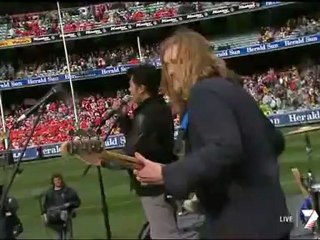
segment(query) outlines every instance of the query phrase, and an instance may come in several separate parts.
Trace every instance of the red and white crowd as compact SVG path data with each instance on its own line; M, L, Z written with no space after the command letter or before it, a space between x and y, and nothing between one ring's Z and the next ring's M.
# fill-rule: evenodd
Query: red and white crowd
M75 127L76 122L73 105L70 98L69 100L65 101L60 100L47 104L41 117L40 121L30 142L30 146L61 142L65 141L69 139L69 131L77 129ZM80 128L85 130L89 129L96 130L101 124L103 119L106 115L109 108L117 108L121 102L123 95L120 91L116 96L102 96L98 94L94 95L81 97L76 104L77 108L77 114ZM13 111L12 114L6 116L6 127L10 130L13 149L21 148L24 144L32 127L36 116L32 115L21 124L18 128L14 128L13 122L28 108L20 108L17 105L17 110ZM111 119L106 122L101 128L102 136L106 134L113 120ZM132 111L136 106L129 102L128 111L129 116L132 116ZM118 128L114 128L111 134L120 134L120 129Z
M140 54L137 46L122 46L109 48L107 47L100 47L97 52L89 50L85 51L83 47L79 47L69 50L69 55L70 69L72 73L77 73L89 70L104 68L114 66L120 66L126 64L138 64L141 62L152 62L159 59L159 45L156 43L152 44L142 44ZM6 81L11 80L15 80L28 77L36 77L51 76L61 74L66 74L68 70L66 66L65 58L63 53L60 55L52 54L38 57L37 63L29 62L29 57L24 60L21 58L17 63L13 64L10 62L2 62L0 65L0 80ZM314 13L312 16L304 16L294 19L289 19L285 25L279 28L262 27L260 36L258 40L261 43L265 43L293 36L299 36L312 34L320 31L320 21ZM153 4L144 6L143 7L144 11L150 11L149 8L159 11L163 8L155 8ZM216 49L220 50L226 46L215 46ZM136 10L141 8L135 6ZM112 8L108 4L103 4ZM159 6L163 4L162 1ZM120 8L122 6L115 6Z
M286 111L317 107L320 102L320 66L311 62L302 66L291 66L284 69L270 69L265 72L242 77L244 87L255 99L260 105L262 110L267 114L281 113ZM184 3L168 3L163 2L151 3L147 2L127 3L117 2L96 5L74 9L63 9L63 17L65 24L66 32L93 28L103 25L142 21L146 19L156 19L173 16L179 13ZM158 59L158 44L144 46L141 52L144 59L140 59L138 49L123 47L111 50L103 49L94 53L71 53L69 57L72 73L112 66L118 66L124 64L138 64L142 61ZM69 139L68 131L75 128L75 115L72 102L59 100L48 104L31 140L30 146L61 142ZM9 32L9 38L23 36L39 36L59 32L57 11L10 16L8 20ZM80 129L98 128L108 109L117 107L125 93L119 92L114 96L103 96L98 94L80 97L77 103L77 113ZM46 59L36 64L29 64L22 61L18 64L2 63L0 67L0 80L5 81L37 76L47 76L67 73L65 59L61 56L50 62ZM279 29L263 28L259 39L261 43L270 42L290 35L294 31L301 35L310 34L320 30L318 19L310 17L303 17L296 20L291 20L283 27ZM35 116L32 116L26 120L17 128L13 128L13 121L27 109L17 105L14 111L6 115L5 119L7 128L10 129L12 144L15 149L20 148L24 145L33 123ZM205 7L198 2L185 7L191 11L199 11ZM102 128L102 136L106 133L112 122L108 121ZM134 104L129 104L129 116L135 108ZM175 126L179 126L179 117L174 117ZM120 134L120 129L113 129L113 134ZM4 148L1 144L0 150Z
M244 88L256 99L265 113L268 114L282 113L289 110L295 110L318 107L320 100L320 86L319 82L320 74L320 65L310 65L305 67L293 66L281 70L269 69L269 71L248 76L242 76L243 84ZM47 105L44 113L32 139L29 145L37 145L60 142L68 140L68 131L75 128L75 116L73 106L71 100L68 101L61 101L52 102ZM100 124L106 113L109 108L116 108L120 103L126 91L118 91L117 95L111 96L93 95L80 97L77 103L77 113L79 121L79 125L81 129L96 129ZM12 142L14 148L19 148L23 145L32 126L35 116L32 116L23 122L19 128L13 129L13 121L27 109L16 106L16 110L12 113L6 116L6 126L10 129ZM104 135L113 121L109 120L102 128L102 135ZM131 115L135 105L129 103L129 115ZM177 127L179 124L179 118L175 117L174 122ZM117 128L111 133L116 134L120 133L120 129Z
M207 8L214 8L215 3L206 4L199 2L188 3L180 2L132 2L128 3L122 2L113 2L109 3L103 3L77 8L63 9L61 10L64 27L64 32L67 33L82 31L91 30L110 25L120 25L126 23L132 23L150 20L158 20L164 18L171 18L183 14L201 11ZM60 33L59 18L57 10L53 11L50 11L15 15L7 17L6 21L8 33L5 38L24 37L37 36L35 37L46 36L51 34Z

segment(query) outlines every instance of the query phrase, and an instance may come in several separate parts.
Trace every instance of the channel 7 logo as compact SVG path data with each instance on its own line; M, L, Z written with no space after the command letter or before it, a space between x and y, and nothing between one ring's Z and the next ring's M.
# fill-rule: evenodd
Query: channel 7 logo
M309 220L307 221L306 225L303 227L306 229L312 230L315 225L318 218L319 217L316 211L314 210L302 210L302 212L305 218Z

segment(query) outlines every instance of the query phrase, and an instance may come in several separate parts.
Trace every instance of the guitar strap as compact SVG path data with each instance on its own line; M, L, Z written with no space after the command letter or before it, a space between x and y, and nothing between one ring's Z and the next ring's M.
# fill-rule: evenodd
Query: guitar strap
M187 111L184 115L181 122L180 129L181 129L185 132L187 131L189 122L189 112Z

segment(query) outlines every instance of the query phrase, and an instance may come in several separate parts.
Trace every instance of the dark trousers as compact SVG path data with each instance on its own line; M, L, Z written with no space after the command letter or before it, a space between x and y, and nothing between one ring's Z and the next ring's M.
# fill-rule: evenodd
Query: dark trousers
M49 225L48 227L52 229L52 230L56 232L57 236L56 240L72 239L72 228L71 224L66 225L68 226L60 225Z

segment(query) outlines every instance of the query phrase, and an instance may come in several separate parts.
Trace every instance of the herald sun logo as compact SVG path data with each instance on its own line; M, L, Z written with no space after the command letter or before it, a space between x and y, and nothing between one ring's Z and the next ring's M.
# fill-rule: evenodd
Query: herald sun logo
M304 228L307 229L312 230L315 225L318 218L319 217L316 211L314 210L302 210L302 214L303 212L304 217L308 218L308 220Z

